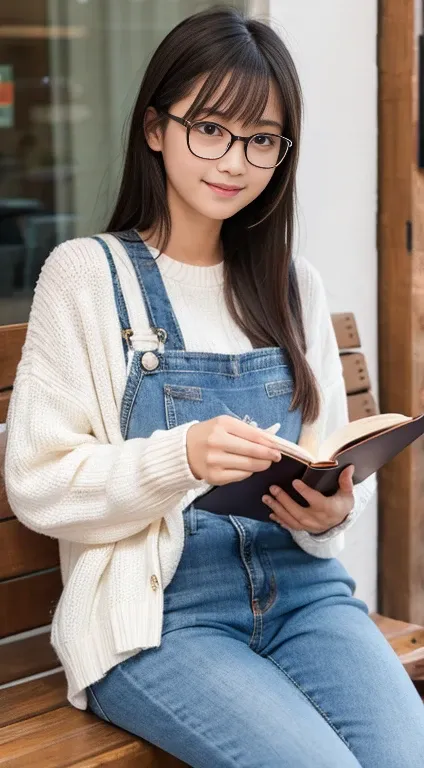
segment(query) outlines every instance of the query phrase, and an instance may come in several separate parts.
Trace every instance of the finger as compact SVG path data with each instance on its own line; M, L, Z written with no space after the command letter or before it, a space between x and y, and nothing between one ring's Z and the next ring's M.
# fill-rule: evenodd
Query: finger
M266 432L243 421L234 417L227 416L229 417L223 417L226 431L231 434L240 437L257 444L268 446L275 449L275 441L272 440L272 435L268 438Z
M229 454L233 454L266 461L281 461L282 454L274 448L252 442L250 440L228 433L223 434L210 437L210 444Z
M281 423L277 423L265 429L264 431L274 435L278 432L281 426Z
M250 473L263 471L269 468L272 462L270 459L266 460L255 459L248 456L230 453L221 450L217 450L210 453L207 459L207 463L210 469L216 468L220 468L228 470L236 470Z
M244 480L251 476L253 474L250 472L245 472L225 469L220 472L218 481L214 483L217 485L223 485Z
M279 503L276 499L271 496L266 495L262 497L263 502L270 508L271 512L275 515L276 521L284 527L296 530L302 530L302 526L300 522L288 512L288 510Z
M318 527L318 525L314 524L307 528L299 525L296 527L293 525L286 525L281 522L279 517L273 513L270 515L270 519L274 520L278 524L283 528L287 528L291 531L292 530L305 531L311 534L319 534L327 531L331 529L327 526L323 528L324 527Z
M276 499L286 512L290 514L292 518L296 520L301 529L314 528L319 522L319 518L315 519L311 518L309 511L296 502L284 491L282 489L275 486L271 486L270 491L271 495ZM319 495L322 500L322 496L320 493Z
M312 506L322 506L326 497L318 491L310 487L300 480L297 479L292 482L293 486L298 493Z
M350 465L345 468L339 477L339 487L341 491L348 494L352 493L354 488L353 481L353 476L355 468L354 465Z

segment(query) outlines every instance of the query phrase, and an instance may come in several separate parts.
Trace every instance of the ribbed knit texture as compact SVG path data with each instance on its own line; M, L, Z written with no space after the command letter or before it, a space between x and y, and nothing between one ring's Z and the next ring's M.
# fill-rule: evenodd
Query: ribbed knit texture
M163 615L163 592L175 573L184 545L182 510L209 486L193 476L187 461L186 434L191 424L154 432L149 438L123 440L120 430L120 409L126 381L126 371L109 267L101 247L92 238L78 238L58 246L47 259L36 287L22 358L18 369L7 420L6 486L9 502L18 519L33 530L58 539L64 589L53 619L52 642L67 674L69 702L82 710L88 705L84 689L116 664L144 648L160 646ZM223 298L223 264L207 267L186 265L162 255L157 260L188 350L237 354L252 349L249 341L231 319ZM348 420L346 396L339 355L321 279L308 260L296 260L308 345L307 358L319 382L322 402L321 415L314 428L319 442ZM108 236L127 303L136 349L155 348L134 270L121 244ZM304 550L318 557L335 557L344 546L344 534L365 507L375 488L375 477L355 487L355 509L341 526L319 536L293 531L292 536Z

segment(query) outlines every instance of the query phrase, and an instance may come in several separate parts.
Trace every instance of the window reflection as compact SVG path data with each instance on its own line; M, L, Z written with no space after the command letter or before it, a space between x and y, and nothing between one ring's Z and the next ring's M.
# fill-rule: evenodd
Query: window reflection
M27 321L35 284L44 261L56 244L72 237L92 234L103 230L114 201L121 169L125 127L148 59L164 35L184 17L217 3L192 0L15 0L0 4L0 325ZM246 8L247 3L230 2Z

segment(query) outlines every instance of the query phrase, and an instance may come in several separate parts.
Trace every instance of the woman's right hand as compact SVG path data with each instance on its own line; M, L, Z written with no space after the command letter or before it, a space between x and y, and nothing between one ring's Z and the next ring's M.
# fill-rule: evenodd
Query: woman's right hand
M272 462L280 461L281 453L273 447L273 442L258 428L231 416L223 415L192 425L187 432L187 454L189 466L196 479L203 480L212 485L223 485L233 482L242 480L257 472L265 470L271 466Z

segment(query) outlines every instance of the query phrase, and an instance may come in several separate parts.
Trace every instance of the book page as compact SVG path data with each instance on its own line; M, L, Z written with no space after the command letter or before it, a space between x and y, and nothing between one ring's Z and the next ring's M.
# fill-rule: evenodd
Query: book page
M303 449L307 451L316 459L318 453L319 445L319 438L318 427L316 421L312 424L303 424L300 435L298 441L298 446Z
M361 438L371 434L380 432L400 424L413 420L413 417L408 417L402 414L379 414L357 420L349 423L337 430L325 440L318 452L318 461L332 460L337 452L346 445Z
M267 438L271 437L272 441L275 442L275 447L284 453L307 462L314 462L316 458L307 448L287 440L276 435L271 435L267 432Z

